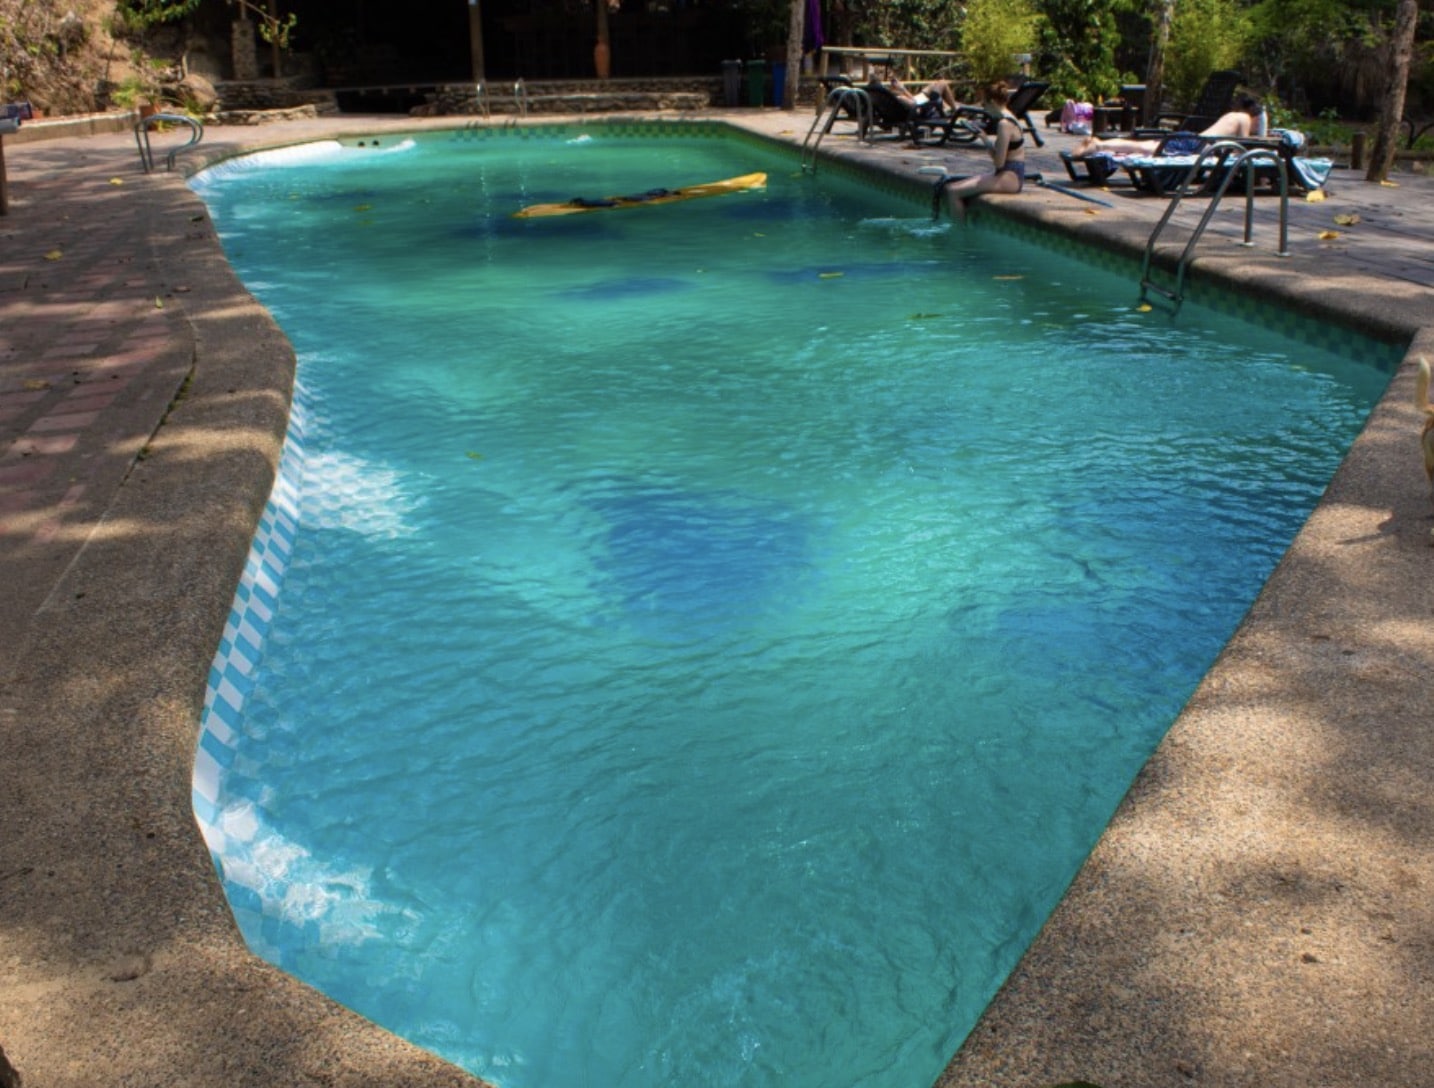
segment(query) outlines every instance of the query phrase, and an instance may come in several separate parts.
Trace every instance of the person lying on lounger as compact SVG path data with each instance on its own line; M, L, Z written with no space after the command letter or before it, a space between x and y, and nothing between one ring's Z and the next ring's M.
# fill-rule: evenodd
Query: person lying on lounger
M922 111L933 111L940 116L943 110L948 113L957 110L959 103L947 82L943 80L935 80L927 84L921 91L913 93L893 75L885 84L896 97Z
M1244 96L1239 101L1238 108L1222 116L1197 135L1214 138L1246 138L1254 134L1256 121L1261 111L1260 103L1251 96ZM1090 136L1081 141L1069 154L1075 159L1095 154L1133 155L1152 155L1158 150L1163 138L1127 138L1119 137L1106 139Z

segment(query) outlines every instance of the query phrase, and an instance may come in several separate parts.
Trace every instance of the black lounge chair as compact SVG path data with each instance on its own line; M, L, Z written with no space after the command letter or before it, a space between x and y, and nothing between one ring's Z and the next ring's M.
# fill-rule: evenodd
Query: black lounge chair
M913 137L914 142L924 145L943 145L949 142L968 143L976 138L972 126L983 131L990 119L990 113L981 107L962 106L948 118L923 122ZM1030 111L1036 107L1041 97L1049 87L1049 82L1026 80L1012 94L1005 107L1018 121L1038 147L1044 146L1044 141L1030 116Z
M900 97L886 85L877 81L871 81L862 88L870 101L873 125L919 144L927 130L944 125L949 120L941 110L939 103L928 103L918 106Z
M1096 152L1090 155L1078 157L1067 151L1060 151L1060 158L1071 180L1078 184L1104 185L1119 172L1119 166L1115 156L1107 152Z
M1149 128L1157 132L1183 131L1188 132L1199 132L1208 127L1232 109L1235 92L1241 81L1240 73L1232 70L1219 70L1210 74L1193 108L1188 112L1166 112L1158 114Z

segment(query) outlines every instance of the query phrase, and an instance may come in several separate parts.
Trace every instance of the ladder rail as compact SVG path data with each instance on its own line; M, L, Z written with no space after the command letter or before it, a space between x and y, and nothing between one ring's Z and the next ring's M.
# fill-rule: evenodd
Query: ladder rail
M202 140L204 133L203 125L196 119L186 114L160 112L141 119L134 124L134 133L138 152L145 172L152 173L154 169L154 159L150 139L150 127L161 124L181 124L190 128L189 141L168 151L165 157L166 166L171 172L174 168L176 157L179 153L195 146Z
M801 171L815 173L818 159L818 149L824 136L830 132L842 110L850 106L856 116L858 139L864 141L873 121L872 107L869 96L862 88L838 86L829 93L823 108L818 111L803 142L801 153Z
M1195 246L1205 231L1234 177L1243 169L1245 173L1246 202L1243 246L1252 246L1255 168L1257 161L1266 160L1277 168L1280 198L1279 215L1279 245L1277 256L1288 258L1288 167L1283 157L1272 148L1248 148L1234 140L1219 140L1201 150L1190 167L1148 240L1142 261L1140 302L1145 302L1149 291L1155 291L1174 303L1177 310L1183 301L1185 273L1193 258ZM1225 167L1222 179L1177 261L1174 288L1163 287L1153 281L1151 274L1156 243L1184 197L1190 194L1192 185L1210 161Z

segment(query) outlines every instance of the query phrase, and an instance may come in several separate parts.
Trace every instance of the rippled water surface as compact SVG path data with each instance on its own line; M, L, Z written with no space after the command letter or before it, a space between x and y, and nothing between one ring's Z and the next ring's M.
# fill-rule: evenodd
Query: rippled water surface
M1134 775L1235 626L1357 431L1386 375L1187 306L1178 321L1134 309L1135 285L990 233L933 227L921 207L794 172L794 160L713 138L648 142L568 131L558 136L325 145L216 169L197 182L241 274L297 346L304 412L302 525L222 803L245 839L221 863L237 917L255 948L360 1012L508 1088L728 1086L923 1088L936 1077L1056 902ZM708 181L768 169L767 190L652 208L519 222L508 215L525 204Z

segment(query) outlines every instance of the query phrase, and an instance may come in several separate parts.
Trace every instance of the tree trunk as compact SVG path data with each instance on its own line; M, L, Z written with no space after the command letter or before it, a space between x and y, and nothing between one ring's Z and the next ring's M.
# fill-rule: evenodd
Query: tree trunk
M596 39L594 49L594 62L595 74L599 80L607 80L610 75L610 37L608 15L608 0L596 0Z
M1163 74L1165 54L1169 39L1176 0L1158 0L1158 10L1153 21L1150 55L1145 80L1146 87L1141 121L1148 123L1159 114L1163 93Z
M792 111L795 107L802 64L805 9L805 0L790 0L789 31L786 54L786 76L782 98L781 108Z
M1394 29L1390 39L1391 61L1386 87L1382 98L1378 125L1366 180L1373 182L1385 181L1393 165L1404 107L1409 72L1418 18L1418 0L1399 0Z

